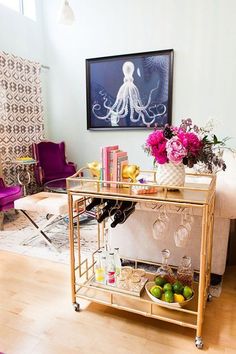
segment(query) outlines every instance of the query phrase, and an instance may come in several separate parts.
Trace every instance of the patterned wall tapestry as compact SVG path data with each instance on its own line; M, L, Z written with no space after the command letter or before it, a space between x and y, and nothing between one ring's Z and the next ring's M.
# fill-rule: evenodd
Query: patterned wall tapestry
M43 109L42 102L40 73L41 67L39 63L33 62L4 52L0 52L0 152L2 160L3 170L5 181L8 185L16 183L16 166L13 162L17 157L28 156L32 156L31 149L32 142L38 142L44 139ZM33 166L29 166L29 170L33 178ZM33 188L34 183L33 179L30 188Z

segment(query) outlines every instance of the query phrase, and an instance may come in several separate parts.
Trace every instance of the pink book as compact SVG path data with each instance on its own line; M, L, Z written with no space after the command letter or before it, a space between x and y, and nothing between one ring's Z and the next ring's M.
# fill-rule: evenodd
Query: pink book
M113 164L113 171L112 180L115 181L121 181L120 174L120 168L121 168L120 164L122 160L128 160L127 152L121 151L119 151L114 153ZM118 185L114 184L113 187L118 187Z
M104 147L101 147L100 149L101 157L102 171L103 179L105 179L104 173L105 175L104 168Z
M111 160L110 162L111 156L111 152L118 149L118 145L114 145L116 146L107 146L102 148L102 163L104 175L103 176L104 180L109 181L111 180L110 173L110 168Z
M118 149L117 149L115 150L110 151L109 156L109 172L110 174L109 178L111 179L108 180L112 181L113 180L114 166L114 157L116 153L122 151Z

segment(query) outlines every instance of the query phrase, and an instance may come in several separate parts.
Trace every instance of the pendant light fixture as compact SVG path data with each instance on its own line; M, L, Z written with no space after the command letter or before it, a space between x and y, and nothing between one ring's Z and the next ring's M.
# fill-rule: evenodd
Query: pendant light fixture
M59 23L65 25L72 25L75 20L75 16L73 11L70 5L68 0L63 0L59 15Z

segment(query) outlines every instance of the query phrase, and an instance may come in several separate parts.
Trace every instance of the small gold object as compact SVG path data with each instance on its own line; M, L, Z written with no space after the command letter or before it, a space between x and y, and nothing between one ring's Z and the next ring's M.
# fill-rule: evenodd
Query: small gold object
M92 162L87 164L88 168L89 168L92 175L94 177L100 178L101 166L101 165L98 161L94 161Z
M132 181L130 182L136 182L136 177L139 175L140 171L140 167L136 165L125 165L122 170L122 178L128 178Z

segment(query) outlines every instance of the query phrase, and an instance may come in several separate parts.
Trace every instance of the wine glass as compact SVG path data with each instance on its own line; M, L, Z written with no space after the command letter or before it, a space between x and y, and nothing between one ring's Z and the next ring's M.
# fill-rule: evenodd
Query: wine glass
M181 216L181 223L174 233L174 237L175 243L177 247L186 247L187 244L189 240L191 231L192 230L193 216L190 214L185 210L183 214Z
M166 225L162 219L161 219L159 215L158 217L154 222L152 228L153 234L153 238L157 240L162 240L164 237L164 231L166 227Z
M175 243L177 247L186 247L189 237L189 230L182 224L181 224L174 233L174 237Z
M159 214L157 218L154 222L152 228L153 234L153 238L157 240L162 240L164 237L165 236L165 232L164 232L166 229L168 224L169 218L167 214L165 206L163 207L161 206Z
M187 213L189 212L185 211L183 219L183 223L185 227L190 231L188 232L191 232L192 226L194 219L192 213L192 209L191 212Z
M169 218L167 214L166 206L163 206L160 211L160 216L163 221L167 224L169 220Z

